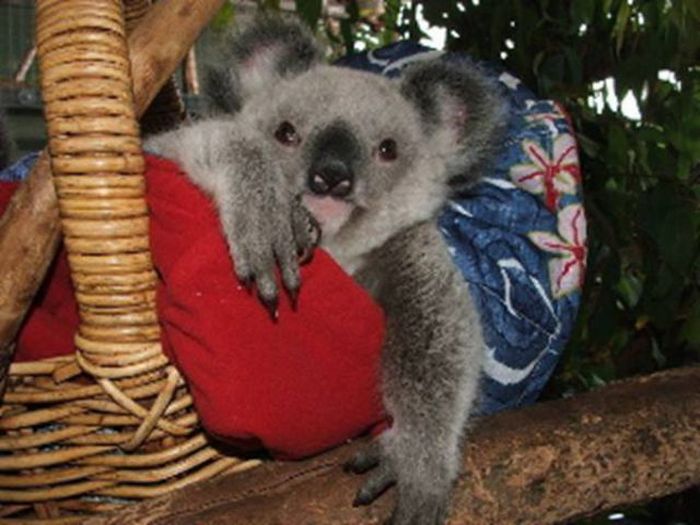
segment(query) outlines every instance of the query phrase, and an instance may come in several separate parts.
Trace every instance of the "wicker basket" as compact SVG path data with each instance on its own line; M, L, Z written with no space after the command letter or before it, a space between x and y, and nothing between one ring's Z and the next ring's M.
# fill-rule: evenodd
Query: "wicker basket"
M155 303L156 279L149 250L147 208L144 198L144 162L134 110L122 4L117 0L38 0L37 5L37 43L52 170L59 203L63 233L82 321L75 339L76 355L11 365L8 389L0 413L0 519L38 518L57 523L79 522L81 515L112 510L129 501L155 496L220 473L247 469L258 463L222 456L206 442L182 378L162 352Z

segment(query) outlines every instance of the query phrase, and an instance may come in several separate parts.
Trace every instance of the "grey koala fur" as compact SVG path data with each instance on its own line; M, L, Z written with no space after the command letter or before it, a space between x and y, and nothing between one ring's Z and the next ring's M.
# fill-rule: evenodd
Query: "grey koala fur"
M234 37L229 53L211 75L213 99L222 113L149 140L146 148L178 161L194 182L211 195L218 208L238 277L255 281L261 300L274 308L278 291L273 272L276 262L281 269L284 286L293 293L300 287L296 253L315 244L313 218L321 225L321 245L376 298L387 314L387 332L382 352L381 385L384 404L393 426L347 466L354 472L373 471L357 494L355 504L369 504L391 484L397 483L398 501L391 518L394 524L440 524L446 519L451 487L459 471L462 435L477 392L483 349L480 324L466 284L451 258L435 221L455 179L466 185L475 182L498 140L506 109L496 86L470 62L450 63L437 59L409 66L399 82L364 72L324 65L312 36L301 25L264 18Z

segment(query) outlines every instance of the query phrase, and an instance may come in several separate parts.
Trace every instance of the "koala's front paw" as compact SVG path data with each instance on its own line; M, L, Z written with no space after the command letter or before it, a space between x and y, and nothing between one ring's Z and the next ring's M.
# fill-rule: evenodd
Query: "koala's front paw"
M314 219L302 206L300 200L291 197L287 199L279 198L272 205L252 206L233 206L231 227L227 229L227 238L237 277L248 288L255 284L259 298L268 310L272 318L276 320L279 290L276 280L275 266L279 267L282 282L294 305L301 283L299 269L300 259L308 259L320 238L320 228Z

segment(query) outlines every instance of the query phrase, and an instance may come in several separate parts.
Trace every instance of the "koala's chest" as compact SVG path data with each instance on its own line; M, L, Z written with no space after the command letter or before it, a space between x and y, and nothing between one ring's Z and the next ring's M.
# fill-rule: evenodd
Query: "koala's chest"
M336 239L324 239L322 233L320 248L324 249L346 273L354 277L365 265L366 258L363 254L359 254L351 247L349 242L344 243L340 242Z

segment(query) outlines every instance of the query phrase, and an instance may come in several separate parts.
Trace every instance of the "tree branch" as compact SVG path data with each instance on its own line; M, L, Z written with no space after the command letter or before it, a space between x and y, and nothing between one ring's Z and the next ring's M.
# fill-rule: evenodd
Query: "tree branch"
M6 388L7 372L13 356L15 339L31 301L39 287L58 247L60 236L59 218L56 197L50 175L48 155L42 154L34 166L33 174L14 195L0 221L0 400Z
M456 488L451 520L452 524L512 523L529 524L555 523L683 490L700 482L700 367L673 370L610 385L590 393L484 418L474 423L464 459L464 472ZM269 463L248 472L226 475L128 508L114 516L95 518L87 522L94 525L128 523L135 525L166 523L172 525L245 523L267 525L284 523L331 524L382 523L392 506L393 490L379 499L372 507L355 509L350 505L362 477L344 473L341 466L362 444L355 443L306 461L287 463Z

